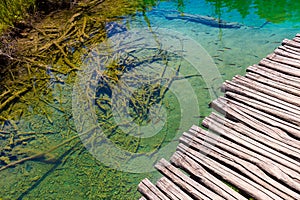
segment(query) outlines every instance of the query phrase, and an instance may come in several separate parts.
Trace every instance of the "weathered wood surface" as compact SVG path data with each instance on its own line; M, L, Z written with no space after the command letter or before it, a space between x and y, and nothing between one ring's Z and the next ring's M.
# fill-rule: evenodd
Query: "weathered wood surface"
M202 124L206 127L208 131L194 125L180 137L179 144L176 151L169 162L163 159L154 166L164 175L154 186L146 179L140 183L139 190L146 199L246 199L250 197L265 200L271 199L276 200L285 200L300 199L300 33L292 40L285 39L279 47L271 54L260 61L258 65L248 66L246 76L236 76L231 80L223 83L222 90L226 95L211 102L211 107L221 114L213 113L204 119ZM243 192L241 194L232 189L226 182Z
M300 70L286 64L283 64L279 62L274 61L270 59L264 58L259 63L259 65L272 69L276 71L282 72L282 73L297 77L298 78L300 78Z
M169 200L169 198L164 195L163 192L162 192L154 185L147 179L145 179L139 184L138 189L139 191L144 194L147 199L155 200L158 199L165 200Z
M162 177L162 178L158 180L156 184L158 188L159 188L163 191L164 191L167 196L171 199L176 199L180 200L183 199L188 200L192 200L192 198L178 187L177 185L167 178L166 177Z
M162 159L155 166L155 168L175 183L180 187L189 193L190 196L194 199L210 199L210 198L218 200L224 199L221 196L210 190L205 187L185 174L177 168L168 162L166 160Z
M300 96L300 88L292 85L290 85L288 80L281 78L277 78L280 80L277 80L272 77L268 78L270 79L264 77L259 74L248 72L245 76L250 79L251 79L252 82L258 82L271 87L274 88L275 88L288 93L291 94L295 95Z
M252 72L255 74L260 75L268 79L268 80L272 80L277 82L282 83L288 87L289 86L294 86L292 87L300 88L300 78L299 78L292 76L267 68L263 66L257 65L252 65L254 66L249 66L247 69L248 72Z

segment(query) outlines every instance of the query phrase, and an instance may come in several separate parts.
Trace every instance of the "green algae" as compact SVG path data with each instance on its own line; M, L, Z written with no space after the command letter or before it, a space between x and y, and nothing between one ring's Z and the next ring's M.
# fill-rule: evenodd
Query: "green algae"
M265 19L267 22L276 23L281 23L287 21L295 22L299 22L300 18L300 8L299 10L300 2L298 1L280 0L275 2L275 1L272 2L265 0L258 1L254 0L241 1L239 0L205 0L210 3L214 6L215 11L215 15L221 17L223 13L226 13L226 11L231 11L235 10L239 12L243 19L244 18L249 15L250 15L253 10L261 19Z
M146 177L154 180L161 176L155 172L136 174L118 171L105 165L91 155L79 139L72 113L72 106L71 102L74 82L83 65L83 57L88 54L89 50L106 39L107 35L105 29L106 23L124 20L119 16L132 15L137 11L145 12L155 5L156 1L114 1L89 1L81 2L73 9L52 13L42 21L34 23L32 29L19 38L9 41L16 51L9 55L14 59L9 60L2 73L1 95L0 102L2 106L0 111L1 131L1 152L0 163L2 167L23 159L28 159L0 172L1 179L6 181L1 184L0 197L4 199L37 199L41 197L45 199L135 199L140 196L136 189L139 181ZM95 97L95 108L99 124L103 128L105 135L122 149L132 153L150 154L167 145L173 138L177 131L183 132L187 130L178 130L181 117L179 104L174 94L167 92L161 95L164 88L146 83L135 92L131 100L129 113L138 125L146 125L149 119L148 115L151 106L157 103L167 109L167 122L155 137L143 138L136 137L139 133L131 135L119 128L111 115L110 94L102 93L104 85L98 84L99 93ZM223 69L233 61L226 61L226 57L235 57L237 52L226 49L221 37L216 39L216 45L207 45L206 48L221 48L216 58L221 70L224 74L224 78L228 79L237 73L245 73L243 68L237 68ZM197 89L197 96L201 113L195 117L198 122L211 111L207 106L211 100L204 81L199 77L195 76L188 79L189 83ZM113 62L111 66L107 66L106 76L111 85L117 84L119 79L124 73L125 68ZM196 74L184 60L181 65L187 67L180 70L183 75ZM244 64L245 60L239 59L232 64L240 66ZM178 8L184 9L183 1L179 1ZM98 142L96 137L91 138L91 143ZM174 61L173 69L179 64ZM144 167L145 163L141 163L140 167ZM172 54L167 57L172 59ZM249 62L254 62L252 57Z
M53 13L41 21L32 24L33 28L21 37L12 39L8 42L15 51L11 53L1 73L3 78L1 88L0 110L1 114L1 142L0 177L6 181L1 184L2 189L0 195L4 199L35 199L41 195L45 198L64 199L133 199L139 196L136 187L140 180L146 177L157 177L158 173L135 174L121 172L107 167L91 156L80 142L72 117L72 107L71 103L73 86L77 71L81 70L82 56L88 53L88 49L106 39L107 33L104 28L107 22L117 20L120 16L151 8L155 4L154 0L147 3L140 1L120 1L116 6L107 1L103 2L93 1L80 3L76 8ZM163 130L161 134L146 141L137 137L129 136L116 129L116 133L112 129L113 125L107 122L112 119L104 117L104 113L99 110L99 123L104 126L108 136L122 148L130 152L148 153L156 150L168 143L178 126L169 123ZM177 104L170 101L176 101L172 96L165 98L156 92L164 88L152 88L148 96L150 105L157 103L156 97L171 110L170 116L178 116ZM117 79L122 69L112 65L106 74L112 80ZM144 123L146 113L140 116L136 116L138 123ZM142 103L137 109L147 109L146 104ZM99 106L108 106L103 102L98 102ZM138 99L142 96L137 94L132 100ZM178 119L168 118L172 121L178 121ZM171 94L165 93L163 95L169 96ZM92 143L97 138L92 138ZM125 8L121 5L129 5ZM134 115L139 112L133 112Z
M10 26L13 26L13 24L19 22L25 18L28 18L29 16L28 10L31 8L32 9L34 9L35 1L36 0L12 0L10 1L6 0L2 0L0 4L0 33L4 30Z

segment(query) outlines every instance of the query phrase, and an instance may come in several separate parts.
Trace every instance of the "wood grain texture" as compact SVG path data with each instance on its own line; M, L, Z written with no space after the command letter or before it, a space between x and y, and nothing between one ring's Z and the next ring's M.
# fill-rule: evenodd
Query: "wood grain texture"
M147 179L143 179L138 186L138 189L147 199L152 200L169 200L169 198L164 195L160 190Z
M209 105L220 114L214 112L204 119L202 124L207 130L194 125L180 137L177 149L171 158L170 163L164 159L160 160L154 167L164 175L154 186L146 179L139 184L139 191L148 199L212 199L245 200L250 196L260 200L287 200L300 199L300 33L292 40L284 39L281 45L265 58L260 61L258 65L248 66L245 76L236 76L230 81L225 81L221 88L225 95L218 98ZM242 194L231 188L227 183L239 190Z
M166 194L170 199L174 199L174 200L178 199L179 200L183 199L188 200L193 200L189 195L182 190L170 180L168 178L164 177L162 177L162 178L158 180L156 184L158 188Z

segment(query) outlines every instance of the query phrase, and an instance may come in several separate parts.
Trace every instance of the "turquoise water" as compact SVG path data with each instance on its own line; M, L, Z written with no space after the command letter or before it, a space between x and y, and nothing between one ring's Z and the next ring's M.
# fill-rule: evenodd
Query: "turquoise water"
M10 120L1 120L1 167L23 158L45 152L61 144L57 149L34 159L20 163L13 167L0 171L1 187L0 198L5 199L136 199L140 196L136 190L138 183L146 177L154 181L161 176L152 168L156 161L163 157L168 159L176 149L177 142L181 134L194 124L200 124L203 118L210 113L209 102L221 94L219 90L222 82L230 79L237 74L243 75L247 66L257 63L276 48L284 38L292 38L299 31L300 19L300 7L298 1L278 1L274 3L267 1L213 1L192 0L188 1L154 1L146 4L156 5L134 15L118 16L118 20L106 24L108 39L102 42L82 45L89 51L80 56L80 70L64 75L50 69L61 64L55 61L47 64L48 70L39 72L46 77L51 77L51 81L43 83L33 83L39 92L32 91L1 111L1 116ZM14 89L19 83L3 83ZM12 139L22 141L10 143ZM222 19L222 26L216 25ZM107 3L111 8L115 5ZM33 97L38 96L38 102Z

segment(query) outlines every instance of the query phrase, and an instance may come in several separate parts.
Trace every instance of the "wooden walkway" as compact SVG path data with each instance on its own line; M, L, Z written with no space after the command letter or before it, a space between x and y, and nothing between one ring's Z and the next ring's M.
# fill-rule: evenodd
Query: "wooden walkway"
M225 93L225 97L221 97L211 103L211 106L221 114L213 113L203 121L203 125L215 133L208 132L196 126L192 126L188 132L183 133L176 151L169 162L164 159L160 160L154 167L164 175L155 185L145 178L139 185L138 189L143 195L142 199L178 199L182 200L197 199L246 199L250 197L257 199L267 200L271 199L280 200L300 199L300 60L300 33L292 40L284 39L282 45L265 58L261 60L259 64L248 67L246 76L235 76L232 81L226 81L222 88ZM239 189L239 193L232 189L227 183Z

